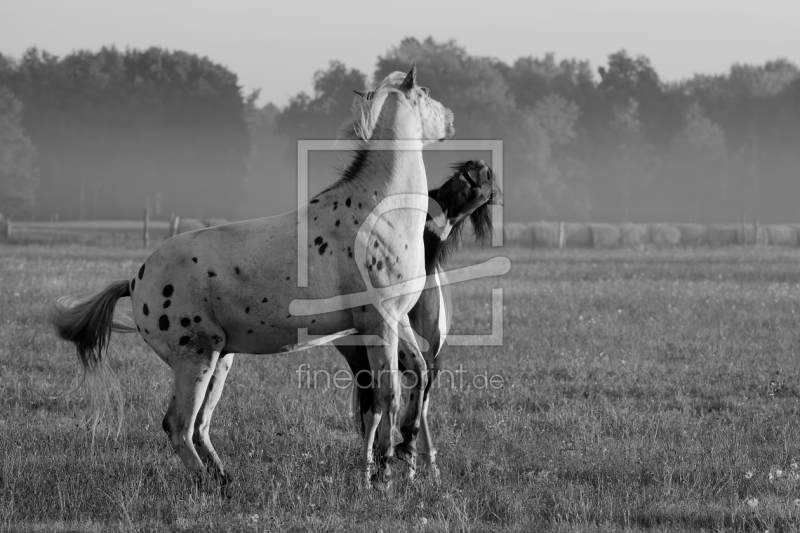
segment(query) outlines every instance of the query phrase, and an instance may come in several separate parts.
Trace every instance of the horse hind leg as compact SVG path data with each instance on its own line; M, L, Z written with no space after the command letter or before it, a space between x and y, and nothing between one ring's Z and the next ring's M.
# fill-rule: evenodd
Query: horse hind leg
M208 472L216 479L220 486L223 494L227 494L232 480L230 476L224 469L221 461L210 440L210 425L214 410L221 397L227 375L232 365L234 354L230 353L222 353L218 358L206 390L205 397L195 420L193 436L193 443L198 454L205 465Z
M193 437L195 422L206 395L207 388L212 376L212 372L221 352L212 350L200 350L194 347L191 356L184 350L166 359L173 370L174 382L174 393L162 425L169 437L173 448L191 474L201 480L205 472L205 465L194 446Z
M427 418L428 414L431 383L436 377L431 377L429 381L428 386L425 390L422 411L420 421L420 440L419 453L425 457L426 465L436 483L440 483L440 474L436 462L436 450L433 444L430 430Z

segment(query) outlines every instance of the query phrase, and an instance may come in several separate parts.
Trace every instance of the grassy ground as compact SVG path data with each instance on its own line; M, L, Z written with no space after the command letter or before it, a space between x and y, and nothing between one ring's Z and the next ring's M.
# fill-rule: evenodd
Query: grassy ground
M90 432L81 424L82 393L69 394L81 376L71 347L55 339L44 319L44 304L54 295L99 288L108 280L131 278L144 257L141 253L80 248L0 247L0 530L295 531L699 531L800 531L800 489L799 360L800 251L776 248L645 251L543 251L512 249L460 252L453 267L501 252L512 259L512 271L503 279L482 280L454 289L456 333L490 333L491 287L505 288L503 347L449 347L445 367L464 366L464 388L437 388L431 415L443 482L438 488L424 475L413 485L399 480L390 493L356 491L359 443L348 416L350 390L298 387L298 365L333 372L346 366L333 349L325 348L279 357L237 356L212 428L212 440L237 481L234 497L226 501L209 490L195 490L160 429L171 377L168 369L136 336L119 337L111 354L126 396L126 420L120 438L91 442ZM501 388L480 388L483 371L503 377Z

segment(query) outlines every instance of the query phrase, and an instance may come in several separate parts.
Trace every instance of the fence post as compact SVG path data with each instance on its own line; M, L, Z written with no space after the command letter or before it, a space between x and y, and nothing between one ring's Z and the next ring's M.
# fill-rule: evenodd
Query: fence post
M759 221L755 219L754 226L754 241L755 245L759 245Z
M743 213L741 224L742 246L747 246L746 229L746 217Z
M143 237L143 244L144 248L147 248L149 243L149 208L145 205L144 212Z
M180 221L180 217L177 215L175 215L173 220L172 225L170 232L171 236L176 236L178 233Z
M5 219L4 233L4 237L5 239L9 239L11 237L12 233L12 221L10 217Z
M563 249L565 245L565 237L564 224L563 222L559 222L558 243L558 247L559 249Z

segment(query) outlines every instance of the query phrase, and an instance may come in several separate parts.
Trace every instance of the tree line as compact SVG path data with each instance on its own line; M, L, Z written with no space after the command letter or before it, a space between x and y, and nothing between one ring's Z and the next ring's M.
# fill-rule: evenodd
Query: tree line
M800 189L800 69L781 58L761 65L733 65L728 72L676 81L663 81L647 58L618 51L596 70L585 60L558 59L553 55L521 57L512 64L470 54L455 42L408 38L378 57L371 77L336 60L314 74L313 94L298 93L284 106L256 106L257 94L244 95L235 74L203 57L153 48L145 51L105 48L97 52L77 52L61 58L33 49L17 59L0 56L0 207L44 216L59 211L62 217L136 217L145 202L157 212L177 212L189 216L251 216L280 213L291 207L296 193L295 167L297 139L331 139L350 112L354 90L416 61L419 79L431 89L432 96L455 111L457 139L503 139L506 219L512 220L556 219L618 222L631 221L730 222L746 216L772 222L798 222L794 201Z

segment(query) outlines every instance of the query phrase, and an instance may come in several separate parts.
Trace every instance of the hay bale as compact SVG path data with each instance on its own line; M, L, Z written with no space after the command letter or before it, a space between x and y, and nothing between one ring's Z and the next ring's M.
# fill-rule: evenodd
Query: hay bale
M795 228L789 225L769 225L764 227L767 234L768 244L772 245L787 246L796 246L798 243L798 236Z
M558 223L538 222L529 225L533 233L533 243L535 247L558 248L558 235L559 237Z
M677 227L665 224L655 224L650 227L651 240L654 245L663 246L676 246L680 244L681 240L681 232Z
M590 226L593 240L593 246L597 248L618 247L622 242L622 233L619 227L608 224L593 224Z
M176 233L177 234L203 229L206 227L200 220L196 219L181 219L179 222L179 226Z
M698 224L679 224L675 226L679 229L681 235L680 240L680 244L683 246L701 246L706 244L707 226Z
M565 247L590 247L593 245L592 230L590 226L585 224L569 223L564 223Z
M503 230L504 244L509 244L529 246L535 246L536 240L535 232L531 223L517 223L512 222L503 224Z
M706 239L708 246L713 247L717 247L737 245L741 243L741 233L740 229L734 226L722 225L712 225L707 228Z
M649 229L648 226L640 224L623 224L620 228L622 245L636 248L640 248L651 242Z

